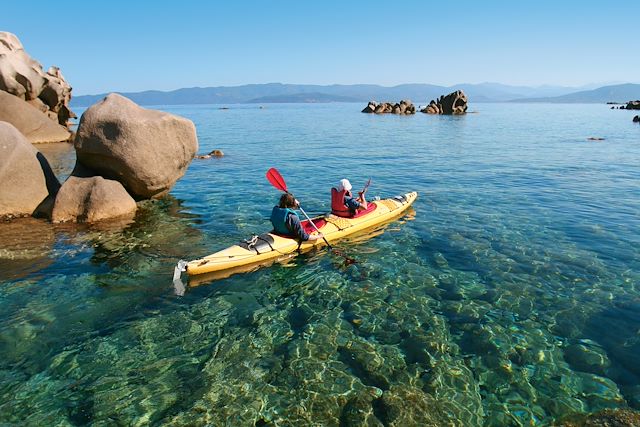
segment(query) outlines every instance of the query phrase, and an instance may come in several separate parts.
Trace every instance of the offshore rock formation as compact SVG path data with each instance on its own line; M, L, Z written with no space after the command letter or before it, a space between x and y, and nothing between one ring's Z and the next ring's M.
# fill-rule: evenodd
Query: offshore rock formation
M190 120L164 112L142 108L130 100L118 94L110 94L101 101L87 109L81 118L75 141L78 163L107 178L119 181L136 200L160 197L168 192L178 179L184 175L189 164L196 154L198 147L195 125Z
M215 149L213 150L207 154L203 155L197 155L196 158L199 159L209 159L213 157L218 157L216 158L224 157L224 152L218 149Z
M71 88L62 75L59 68L52 66L45 72L41 64L30 57L25 51L20 41L14 34L7 32L0 32L0 90L7 92L25 101L45 114L55 122L68 128L68 119L76 117L69 107L69 102L71 98Z
M0 218L36 215L49 216L52 202L60 186L47 161L15 127L6 122L0 122Z
M467 105L468 101L466 96L462 90L458 90L445 96L442 96L436 101L432 99L428 106L421 110L421 112L429 114L444 114L448 115L455 114L462 114L466 113L468 107Z
M372 113L381 114L385 113L400 114L415 114L416 109L410 100L401 100L400 103L393 104L388 102L384 102L379 104L375 101L370 101L366 107L361 111L364 113Z
M63 126L53 121L45 114L30 104L19 98L6 92L0 91L0 120L10 123L16 128L32 143L40 143L68 141L72 134Z
M625 108L625 109L630 110L640 110L640 100L635 100L637 101L632 101L628 102Z
M636 115L633 119L633 122L636 123L640 123L640 116Z

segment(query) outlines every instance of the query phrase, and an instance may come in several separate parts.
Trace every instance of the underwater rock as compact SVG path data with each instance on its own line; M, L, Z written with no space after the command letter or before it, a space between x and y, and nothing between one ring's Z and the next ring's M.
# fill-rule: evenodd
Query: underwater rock
M606 375L606 370L611 364L604 349L594 346L589 346L582 344L574 344L564 348L564 355L567 362L573 366L577 370L591 373L603 376Z
M349 426L362 426L381 427L384 425L376 416L372 404L375 396L370 393L358 393L356 396L351 398L344 407L340 416L340 425Z
M37 271L51 264L54 260L50 256L55 240L53 227L46 220L31 218L20 218L0 225L0 275L3 280L14 280L25 276L32 272Z
M425 393L421 390L410 386L401 386L397 385L384 392L381 401L381 405L383 409L383 420L384 425L392 427L417 426L436 426L450 425L451 422L440 408L437 401L430 395Z
M560 423L559 426L564 427L635 427L640 426L640 412L629 409L606 409L602 411L594 414L585 415L583 414L573 416L565 417L565 420Z

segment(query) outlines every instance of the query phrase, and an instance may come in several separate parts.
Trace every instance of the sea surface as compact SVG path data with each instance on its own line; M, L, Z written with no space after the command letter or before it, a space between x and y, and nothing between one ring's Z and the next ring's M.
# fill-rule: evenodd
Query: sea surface
M56 226L30 219L0 225L0 425L207 425L258 426L312 425L333 426L386 425L532 426L556 424L567 417L613 408L640 408L640 126L631 122L633 112L610 110L606 105L470 104L471 114L456 117L373 115L359 113L364 104L315 104L164 106L154 107L195 121L201 154L220 148L225 157L194 161L166 199L142 204L134 222ZM336 245L358 262L352 265L323 249L288 262L216 281L188 284L182 296L171 281L175 262L198 258L270 229L268 217L280 194L264 178L269 167L276 167L309 214L328 211L331 187L346 176L357 190L371 177L370 197L417 191L420 195L408 215L382 229ZM62 181L70 173L75 158L71 145L40 146Z

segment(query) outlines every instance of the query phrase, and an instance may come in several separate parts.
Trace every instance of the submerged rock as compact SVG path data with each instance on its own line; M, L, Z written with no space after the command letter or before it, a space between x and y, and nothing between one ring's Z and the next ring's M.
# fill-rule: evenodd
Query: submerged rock
M574 344L564 348L564 354L565 360L573 366L577 370L585 372L593 373L598 375L605 376L607 368L610 366L610 362L606 353L604 350L596 346L589 346L582 344Z
M607 409L594 414L586 415L582 415L571 417L558 425L564 427L636 427L640 425L640 412L629 409Z
M13 281L44 268L52 263L53 259L50 254L55 242L55 235L52 226L45 220L33 218L22 218L0 224L0 271L3 277Z
M48 216L52 202L60 186L45 157L35 149L15 127L8 123L0 121L0 217L12 217L36 215Z
M194 123L187 119L160 111L144 109L128 99L118 94L110 94L101 101L87 109L81 118L75 142L78 162L105 177L120 181L130 194L137 199L155 198L160 197L167 193L179 178L183 176L189 164L197 152L198 144Z
M384 409L384 425L393 426L407 426L411 425L420 426L436 426L449 425L447 418L433 397L419 389L409 386L393 386L382 395L381 404Z

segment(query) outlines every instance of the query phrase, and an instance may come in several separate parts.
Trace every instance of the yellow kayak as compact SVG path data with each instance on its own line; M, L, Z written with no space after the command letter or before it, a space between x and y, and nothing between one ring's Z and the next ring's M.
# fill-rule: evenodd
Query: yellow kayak
M187 262L181 261L175 271L186 271L190 277L206 274L208 280L227 277L232 274L252 270L260 266L282 261L325 244L322 239L300 243L295 239L270 232L254 236L237 244L202 258ZM339 217L329 213L329 214L311 219L330 244L355 233L375 227L390 221L399 217L410 207L417 197L417 192L411 192L391 198L369 202L370 207L360 215L350 218ZM301 222L309 234L318 234L307 221Z

